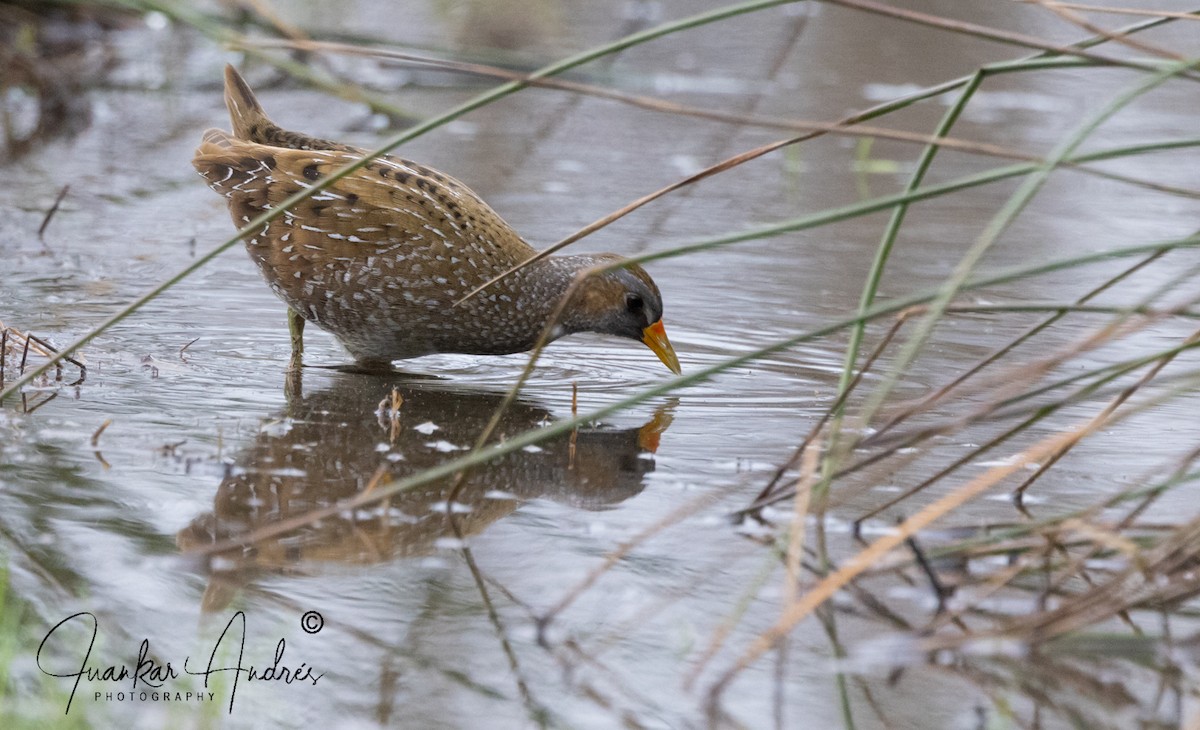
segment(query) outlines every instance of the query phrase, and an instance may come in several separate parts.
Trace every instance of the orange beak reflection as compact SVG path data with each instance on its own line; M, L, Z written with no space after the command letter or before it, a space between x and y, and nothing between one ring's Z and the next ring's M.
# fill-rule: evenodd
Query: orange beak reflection
M666 333L661 319L643 330L643 343L650 348L669 369L677 375L681 374L680 364Z

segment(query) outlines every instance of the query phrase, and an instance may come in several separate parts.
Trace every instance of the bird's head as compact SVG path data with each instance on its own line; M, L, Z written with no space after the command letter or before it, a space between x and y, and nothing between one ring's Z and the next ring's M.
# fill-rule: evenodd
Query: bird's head
M662 318L663 306L661 294L653 280L643 268L633 263L624 267L592 273L583 280L563 321L570 331L589 331L637 340L647 345L672 372L680 374L681 370L678 359L665 332ZM594 262L592 267L609 265L621 261L621 257L611 254L588 257Z

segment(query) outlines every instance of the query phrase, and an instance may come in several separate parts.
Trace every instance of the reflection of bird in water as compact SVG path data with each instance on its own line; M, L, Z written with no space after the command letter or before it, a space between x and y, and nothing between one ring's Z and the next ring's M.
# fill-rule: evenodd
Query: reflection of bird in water
M198 517L176 536L181 550L192 551L338 502L362 492L382 463L392 479L402 478L460 455L451 452L470 447L504 397L500 395L439 389L438 385L404 383L344 374L329 388L292 401L274 425L266 428L238 458L232 474L219 485L212 512ZM452 504L446 504L453 480L441 480L392 496L374 507L351 514L325 518L287 535L273 537L218 555L204 609L219 610L256 570L284 570L303 562L369 563L432 553L439 539L457 536L445 513L451 510L462 536L475 534L517 509L524 500L545 496L586 509L601 509L629 498L643 490L643 475L655 469L651 454L671 420L663 408L640 429L590 428L514 452L472 470ZM511 436L549 422L553 416L546 409L519 400L509 406L496 433ZM392 399L393 385L400 404L394 415L378 408Z
M455 302L496 276L534 256L535 250L465 185L437 171L387 155L370 162L297 205L246 238L247 250L274 291L290 306L289 319L297 328L307 319L335 335L363 368L385 369L391 361L436 353L505 354L532 349L579 273L621 261L613 254L546 257L525 267L456 306ZM235 224L240 226L365 154L362 150L280 129L268 119L243 78L227 66L225 99L232 118L233 134L213 129L206 131L192 163L213 189L225 196ZM680 366L663 327L661 294L642 267L630 265L587 277L569 299L551 333L552 338L578 332L595 332L643 341L677 374Z

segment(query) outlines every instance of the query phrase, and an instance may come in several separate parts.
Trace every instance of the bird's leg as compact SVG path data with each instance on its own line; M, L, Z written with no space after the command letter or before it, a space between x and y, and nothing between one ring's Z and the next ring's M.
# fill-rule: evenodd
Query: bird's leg
M303 345L303 333L305 321L300 315L290 308L287 312L288 325L291 342L291 355L289 363L289 370L293 370L297 371L302 367Z
M289 402L300 397L302 392L302 366L303 344L302 336L305 320L289 307L287 311L288 324L292 349L288 368L285 374L285 396Z

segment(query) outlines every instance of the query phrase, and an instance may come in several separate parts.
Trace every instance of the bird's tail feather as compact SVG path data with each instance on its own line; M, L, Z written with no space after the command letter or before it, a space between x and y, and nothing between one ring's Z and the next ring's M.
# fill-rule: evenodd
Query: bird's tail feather
M230 114L234 138L264 145L304 150L333 150L357 152L356 148L282 129L269 119L247 82L231 64L225 67L225 102Z

